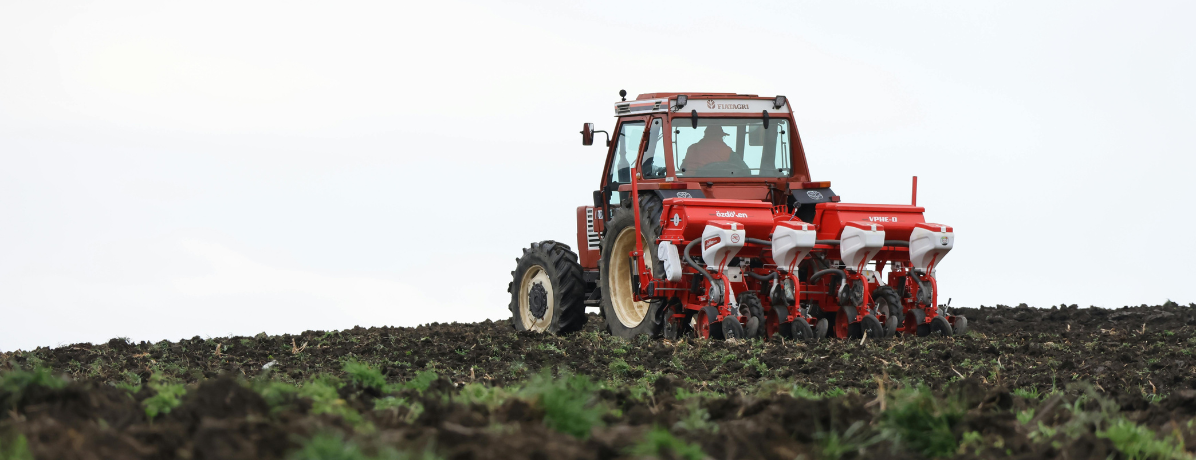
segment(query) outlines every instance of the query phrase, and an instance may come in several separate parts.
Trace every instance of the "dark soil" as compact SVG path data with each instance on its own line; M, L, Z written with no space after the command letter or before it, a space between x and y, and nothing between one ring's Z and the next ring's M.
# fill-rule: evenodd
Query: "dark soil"
M117 338L101 345L83 344L0 354L0 369L30 369L41 366L70 380L63 388L38 387L18 393L0 387L0 403L8 404L0 430L1 459L5 436L23 435L36 458L143 458L268 459L293 457L313 436L336 432L369 454L384 446L457 458L612 458L629 456L653 426L663 427L713 458L927 457L933 450L883 427L903 426L894 407L917 394L902 389L925 387L942 408L927 413L953 413L942 420L959 457L1098 458L1126 456L1102 431L1119 417L1196 447L1191 421L1196 414L1196 305L1170 305L1116 309L1003 307L952 310L969 318L971 332L966 337L801 343L622 340L600 332L601 319L592 316L584 331L562 337L516 332L507 321L307 332L298 335L206 338L133 344ZM603 421L581 438L551 428L545 421L545 403L532 397L508 397L490 406L470 400L460 393L466 384L514 388L543 373L586 375L601 386L586 407L604 407ZM287 404L272 405L255 388L263 379L301 384L321 374L344 379L339 395L363 420L314 410L310 398L292 396ZM374 411L374 401L387 395L378 389L355 384L341 369L349 358L374 366L391 385L406 382L429 370L440 376L426 391L390 390L424 409L418 414L402 407ZM152 375L155 381L184 383L187 391L176 408L150 421L144 410ZM1060 432L1035 432L1040 421ZM841 440L851 450L827 450ZM709 415L694 427L694 413ZM655 455L667 457L677 454L664 448ZM1082 414L1101 414L1089 423Z

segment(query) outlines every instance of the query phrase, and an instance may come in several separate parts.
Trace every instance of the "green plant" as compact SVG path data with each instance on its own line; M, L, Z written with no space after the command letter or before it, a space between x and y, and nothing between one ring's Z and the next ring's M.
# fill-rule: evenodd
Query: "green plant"
M919 386L892 392L889 407L881 416L881 425L887 437L929 457L948 456L956 452L958 444L951 427L962 417L964 413L948 402L936 399L927 388Z
M34 458L28 447L27 439L21 434L5 433L7 434L0 434L0 460L33 460Z
M155 391L154 395L142 401L146 415L151 421L159 415L168 413L181 404L181 397L186 393L186 389L182 384L166 382L159 374L153 374L150 379L149 387Z
M1036 388L1032 387L1028 389L1023 388L1019 388L1012 391L1013 395L1022 397L1027 399L1040 400L1042 396Z
M683 430L713 433L717 433L719 429L717 423L711 422L709 412L701 406L699 397L686 400L686 408L688 409L686 415L674 424L674 428L685 429Z
M883 439L880 435L869 437L863 421L856 421L841 434L833 430L815 433L814 437L818 444L822 459L838 459L852 452L863 454L865 448Z
M792 388L789 392L791 396L795 398L808 399L821 399L822 395L814 391L808 389L800 385L794 384Z
M524 394L534 399L545 412L544 423L550 428L580 438L588 438L592 428L602 424L602 415L606 412L605 407L597 404L595 394L596 386L587 376L562 373L557 379L553 379L549 371L545 370L534 377L527 387L523 390Z
M1120 452L1129 460L1178 459L1189 458L1184 449L1182 439L1175 435L1170 436L1159 439L1155 432L1144 426L1139 425L1122 417L1118 417L1116 420L1112 421L1106 429L1097 432L1098 437L1109 439Z
M281 409L299 390L293 385L277 381L264 379L254 383L255 389L273 410Z
M337 391L340 386L340 382L334 378L327 376L320 376L312 379L299 388L297 395L310 399L312 403L311 414L330 414L339 415L347 421L355 425L362 422L361 415L347 405L345 400L341 399Z
M647 433L642 441L630 447L626 453L636 456L667 458L677 458L689 460L702 460L705 456L700 447L675 437L667 430L657 426Z
M759 373L764 374L768 371L767 365L762 362L756 357L753 357L743 363L746 365L744 366L756 369Z
M619 375L625 375L631 370L631 366L622 358L616 358L612 360L608 366L612 373Z
M973 450L975 456L980 456L983 450L984 446L983 436L978 431L968 431L963 434L959 445L959 449L958 453L965 453L969 450Z
M1024 425L1029 423L1033 418L1035 414L1035 408L1029 408L1024 410L1020 411L1016 414L1017 419L1020 423Z
M489 386L479 383L471 383L463 386L460 390L457 396L457 401L466 404L476 404L484 406L492 410L502 405L511 395L503 387Z
M379 370L360 362L355 359L351 359L345 362L342 369L348 376L350 381L363 387L381 389L385 386L386 382L385 378Z
M0 376L0 403L3 403L5 408L14 408L27 392L33 387L44 387L54 389L64 388L66 381L53 375L49 369L38 366L29 371L19 369L7 372Z
M415 377L402 385L401 388L410 389L422 394L430 387L432 383L439 379L439 375L434 371L428 370L418 372Z
M422 451L418 453L405 452L386 447L379 449L376 455L369 455L356 443L351 440L346 440L340 434L326 433L320 433L308 440L299 451L294 452L288 459L293 460L432 460L441 459L430 445Z

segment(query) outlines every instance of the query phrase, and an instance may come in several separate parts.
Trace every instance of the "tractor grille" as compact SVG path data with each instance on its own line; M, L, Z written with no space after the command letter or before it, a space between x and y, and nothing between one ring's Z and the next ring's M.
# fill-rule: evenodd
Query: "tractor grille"
M594 223L595 219L595 210L591 207L587 207L586 214L587 246L588 250L599 250L600 244L600 234L596 232Z

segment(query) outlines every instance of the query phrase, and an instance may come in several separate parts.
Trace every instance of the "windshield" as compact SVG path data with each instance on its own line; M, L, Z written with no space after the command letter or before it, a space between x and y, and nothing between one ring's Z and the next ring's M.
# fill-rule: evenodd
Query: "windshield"
M766 130L762 119L728 118L700 118L696 130L688 118L673 118L672 143L676 176L698 177L786 177L792 174L788 141L788 121L784 119L770 119Z

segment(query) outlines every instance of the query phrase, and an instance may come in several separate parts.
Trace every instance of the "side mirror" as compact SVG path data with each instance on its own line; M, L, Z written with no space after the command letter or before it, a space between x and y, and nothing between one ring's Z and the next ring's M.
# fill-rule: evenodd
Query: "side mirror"
M584 123L583 128L581 132L582 136L582 145L589 146L593 144L594 130L594 123Z

